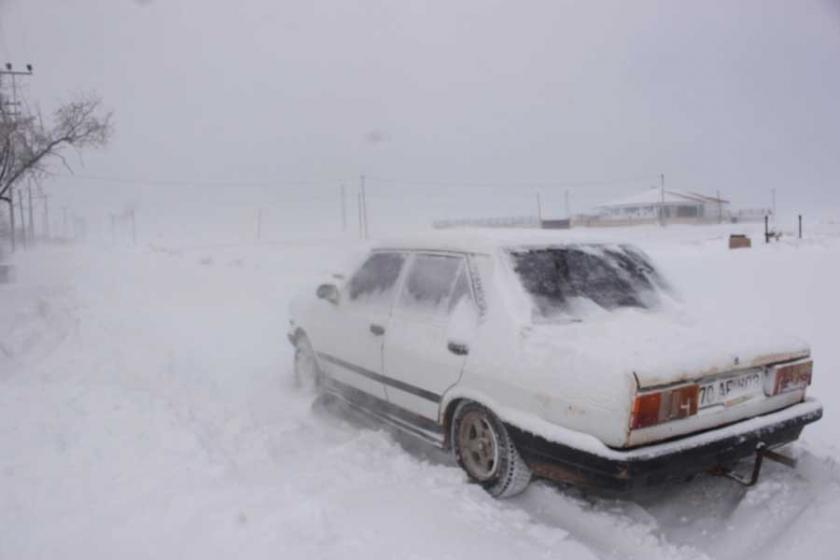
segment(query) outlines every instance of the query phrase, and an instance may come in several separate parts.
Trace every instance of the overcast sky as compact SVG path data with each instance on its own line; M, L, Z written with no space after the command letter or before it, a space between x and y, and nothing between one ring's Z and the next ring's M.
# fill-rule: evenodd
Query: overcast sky
M188 0L0 0L0 60L36 66L28 94L46 110L78 91L97 91L115 114L116 134L106 151L84 155L84 167L73 164L79 176L105 178L113 199L130 197L135 181L236 182L270 183L278 190L307 188L288 182L313 181L312 193L368 173L375 196L407 190L439 195L453 184L470 184L476 193L483 184L507 184L527 200L536 188L555 207L568 182L578 202L628 194L655 183L662 172L669 187L725 195L745 205L769 205L769 189L777 188L780 204L793 208L840 207L840 5L837 0L649 2L467 1L378 0L374 1ZM83 192L91 180L54 181Z

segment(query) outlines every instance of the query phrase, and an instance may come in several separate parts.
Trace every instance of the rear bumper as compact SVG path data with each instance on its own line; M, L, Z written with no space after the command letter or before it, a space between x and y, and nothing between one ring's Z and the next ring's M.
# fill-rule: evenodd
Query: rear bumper
M610 449L608 453L596 454L561 443L554 442L512 426L507 427L523 458L537 475L545 478L612 491L629 491L685 479L690 476L716 467L730 465L739 460L753 455L760 441L770 449L797 440L804 426L821 418L822 408L817 401L808 400L779 411L666 442L628 450Z

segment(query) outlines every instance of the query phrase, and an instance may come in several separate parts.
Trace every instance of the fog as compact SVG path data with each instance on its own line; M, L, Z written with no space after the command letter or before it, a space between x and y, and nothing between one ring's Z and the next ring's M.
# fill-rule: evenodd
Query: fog
M6 206L0 213L0 558L469 558L820 559L837 555L840 509L840 348L836 343L837 287L840 274L840 0L574 2L241 0L0 0L0 62L35 71L15 82L26 113L49 117L66 100L93 93L113 115L114 134L103 149L66 150L39 184L17 183L18 236L8 240ZM596 309L583 320L537 322L523 287L489 256L459 262L453 289L470 279L485 319L431 316L421 330L406 330L408 313L350 317L342 286L360 252L358 197L364 183L370 238L426 227L439 219L565 217L663 184L669 189L723 196L737 209L779 209L768 237L761 222L656 225L652 207L648 226L513 233L507 242L628 243L644 252L669 285L667 301L656 309ZM486 386L501 422L603 459L615 456L642 429L635 425L640 397L693 393L738 379L754 384L728 400L681 403L674 429L626 453L698 448L713 439L743 442L763 423L815 417L822 401L825 416L779 453L799 460L795 470L767 460L757 484L748 489L707 472L644 496L608 498L578 487L536 479L521 496L496 501L457 466L455 457L407 434L455 438L459 430L438 423L444 397ZM336 411L297 386L308 349L342 367L394 411L412 394L424 402L394 418L406 434ZM779 410L759 407L803 394L769 395L755 383L757 363L779 384L812 382L806 401ZM725 223L722 203L706 201L677 216ZM423 361L441 355L459 360L438 388L427 386L442 370ZM423 249L458 247L468 236L428 237ZM496 231L478 235L464 252L493 246ZM309 324L330 334L306 345ZM562 459L546 476L564 479ZM796 236L794 219L802 214L806 233Z
M179 223L240 212L244 228L260 206L283 235L303 227L340 229L340 184L346 183L351 230L360 175L367 174L371 234L384 233L392 224L425 226L434 218L533 214L538 191L546 214L565 216L564 195L568 189L572 212L658 184L662 172L669 188L721 194L740 206L771 206L771 188L777 191L779 211L831 214L826 208L839 207L840 75L834 71L840 52L840 9L834 1L784 2L541 2L279 2L260 0L244 2L76 0L3 0L0 4L0 60L35 65L35 75L24 84L28 100L46 112L77 92L98 92L115 115L116 134L107 149L70 158L75 176L60 168L44 185L61 205L101 226L110 214L134 205L147 234L167 215Z

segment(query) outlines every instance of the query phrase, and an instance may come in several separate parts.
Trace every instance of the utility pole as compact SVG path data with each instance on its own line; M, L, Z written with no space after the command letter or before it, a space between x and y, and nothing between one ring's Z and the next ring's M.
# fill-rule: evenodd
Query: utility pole
M26 224L24 216L23 201L23 197L20 192L18 198L18 203L19 215L21 222L21 234L22 246L25 251L27 248L27 231Z
M347 227L347 219L346 196L346 189L344 184L341 184L340 192L341 194L341 209L342 227L342 231L346 233Z
M32 189L30 184L27 189L28 193L28 202L29 234L30 240L35 241L34 213Z
M48 195L43 194L41 198L43 199L43 235L48 242L51 236L49 216Z
M2 80L3 76L11 76L12 102L0 102L0 116L7 118L9 117L16 118L20 116L20 103L17 97L17 76L31 76L33 73L33 68L31 64L27 64L24 70L15 70L12 63L6 62L4 68L0 69L0 85L2 85ZM6 106L10 107L7 114Z
M11 248L13 252L16 251L16 239L14 205L14 200L13 195L14 189L10 188L8 192L8 198L1 198L9 204L10 227L11 231L10 234Z
M362 221L362 232L363 239L368 239L368 219L366 198L365 177L364 173L361 176L360 191L361 195Z
M364 239L363 221L362 198L362 193L360 189L357 194L358 223L359 227L359 235L360 239Z
M664 173L660 173L660 223L664 228L665 222L665 182Z

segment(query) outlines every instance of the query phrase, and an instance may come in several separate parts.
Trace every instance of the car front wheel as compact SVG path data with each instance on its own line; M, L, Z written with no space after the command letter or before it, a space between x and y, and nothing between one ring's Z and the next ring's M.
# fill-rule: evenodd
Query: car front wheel
M316 392L319 392L323 383L323 375L318 365L314 350L311 345L308 339L305 335L300 335L295 343L294 364L294 380L297 387Z
M473 402L466 401L459 404L453 416L451 436L455 458L471 480L479 484L491 495L498 498L512 497L524 491L531 479L531 471L519 454L504 425L488 408Z

